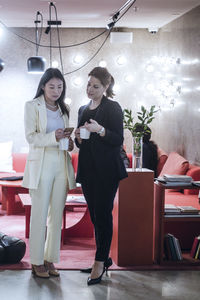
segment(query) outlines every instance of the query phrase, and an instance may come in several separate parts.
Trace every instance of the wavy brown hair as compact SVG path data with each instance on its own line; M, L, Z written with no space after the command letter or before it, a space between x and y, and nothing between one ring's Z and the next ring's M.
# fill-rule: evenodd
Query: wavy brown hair
M99 80L104 87L107 87L105 86L109 85L106 91L106 96L111 98L115 95L113 91L113 87L115 82L113 76L109 73L107 69L102 67L96 67L87 75L89 76L93 76Z

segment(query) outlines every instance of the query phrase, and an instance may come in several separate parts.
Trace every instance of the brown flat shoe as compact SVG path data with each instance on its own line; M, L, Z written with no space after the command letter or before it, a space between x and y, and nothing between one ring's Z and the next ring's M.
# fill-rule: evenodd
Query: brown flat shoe
M47 278L51 277L49 275L49 273L46 269L44 265L32 265L32 274L36 276L36 277L43 278Z
M44 261L44 264L48 271L49 275L57 277L61 276L60 275L59 271L57 270L52 262Z

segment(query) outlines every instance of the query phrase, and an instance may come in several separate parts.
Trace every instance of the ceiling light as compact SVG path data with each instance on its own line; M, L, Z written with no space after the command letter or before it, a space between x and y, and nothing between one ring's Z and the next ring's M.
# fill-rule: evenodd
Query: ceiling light
M4 68L5 63L4 62L1 58L0 61L0 73Z
M45 64L46 60L43 57L39 56L38 55L39 46L42 32L43 17L41 13L38 11L37 10L36 16L36 20L34 21L35 25L35 31L36 49L36 56L35 56L28 58L27 62L28 72L32 74L40 74L44 72L45 68ZM38 24L41 24L40 33L40 37L39 35L38 28ZM39 19L40 16L40 21Z
M32 56L34 57L30 57L27 62L28 72L32 74L40 74L44 72L45 68L45 64L46 60L43 57L39 56Z
M81 55L77 55L73 58L73 62L76 64L81 64L83 61L83 57Z
M154 70L154 66L152 65L148 65L146 66L146 70L148 73L152 73Z
M70 105L72 101L71 98L67 98L69 97L65 98L64 102L66 103L64 104Z
M72 82L75 87L80 87L81 86L83 82L81 77L76 77L72 79Z
M58 64L59 66L58 61L57 62L56 60L52 62L52 67L54 68L58 68Z
M115 24L115 22L109 22L111 23L107 24L106 28L109 30L113 28Z
M107 62L103 60L102 59L99 63L99 66L102 67L106 67L107 66Z
M118 56L116 60L117 64L120 65L124 65L126 62L126 58L123 56Z

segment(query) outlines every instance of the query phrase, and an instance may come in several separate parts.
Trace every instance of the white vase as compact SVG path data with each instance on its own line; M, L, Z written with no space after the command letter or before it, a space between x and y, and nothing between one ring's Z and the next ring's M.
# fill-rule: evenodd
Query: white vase
M143 137L133 137L133 147L132 163L132 167L133 171L142 171L142 162L143 146Z

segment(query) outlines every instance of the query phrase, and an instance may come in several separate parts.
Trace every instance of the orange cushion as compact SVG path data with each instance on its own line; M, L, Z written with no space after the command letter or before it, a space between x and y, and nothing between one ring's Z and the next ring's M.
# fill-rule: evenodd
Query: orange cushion
M183 157L182 156L175 152L171 152L169 155L167 160L160 174L160 176L162 176L165 174L185 175L187 171L189 168L189 162Z
M165 151L158 147L157 151L158 155L158 159L157 170L157 176L160 176L160 174L166 161L168 157L167 153Z
M164 174L185 175L187 171L189 168L189 162L183 157L177 153L175 152L171 152L168 157L167 161L166 161L164 166L159 176L163 176ZM176 189L170 189L170 191L179 191Z

